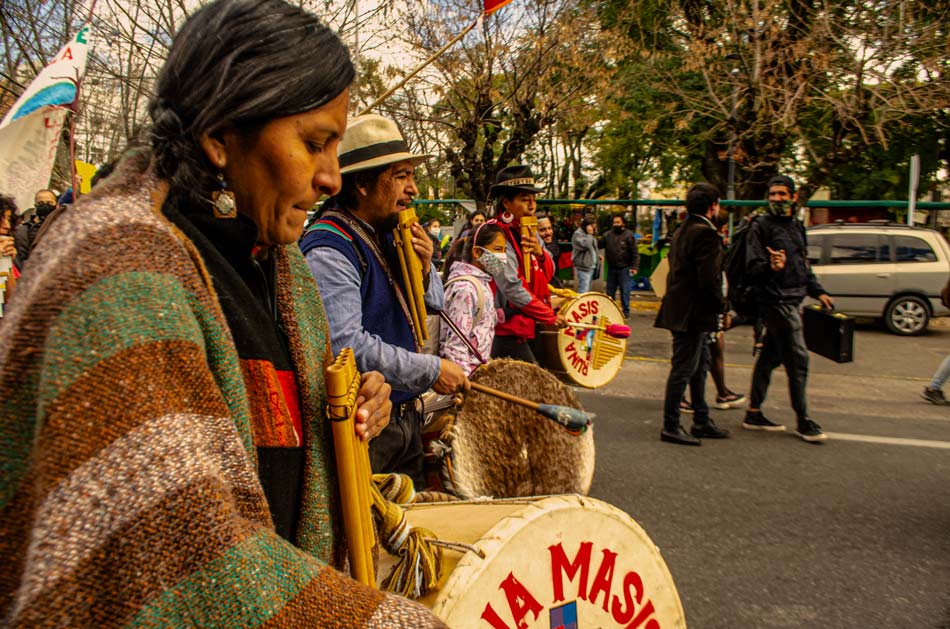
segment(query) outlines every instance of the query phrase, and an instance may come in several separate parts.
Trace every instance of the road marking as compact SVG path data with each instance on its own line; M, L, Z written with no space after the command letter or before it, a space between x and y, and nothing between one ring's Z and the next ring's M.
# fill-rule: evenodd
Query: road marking
M844 377L872 377L878 379L901 381L926 382L931 382L933 377L894 376L883 374L877 374L870 376L863 374L845 374ZM628 361L662 363L669 364L671 359L649 357L636 355L626 355L623 360ZM729 368L753 369L753 365L747 364L742 364L726 363L725 366ZM820 375L842 376L842 374L838 373L811 370L809 374Z
M848 441L894 445L899 445L943 449L950 449L950 441L941 441L917 439L889 437L842 433L826 432L830 439Z

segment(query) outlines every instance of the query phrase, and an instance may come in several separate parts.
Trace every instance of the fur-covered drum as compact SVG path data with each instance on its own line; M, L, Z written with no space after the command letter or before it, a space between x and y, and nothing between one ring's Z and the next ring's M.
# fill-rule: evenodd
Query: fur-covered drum
M451 627L459 629L473 628L502 629L521 627L535 629L562 627L630 627L644 629L672 629L685 627L684 613L672 578L658 550L642 528L626 513L604 502L577 495L562 495L531 499L411 505L406 509L410 525L431 531L443 547L443 575L437 590L420 601ZM378 573L387 575L395 559L383 553Z
M428 474L433 487L467 498L487 496L495 498L570 493L587 494L592 482L595 458L592 427L581 435L573 435L560 425L530 409L473 390L466 394L461 404L443 415L430 418L424 428L429 470L438 469L440 478L433 481L433 474ZM481 366L471 375L471 380L532 401L581 408L574 392L545 370L524 362L501 358Z
M606 333L606 327L611 324L623 324L625 320L616 303L605 294L597 292L586 292L566 301L557 311L568 321L569 327L540 326L539 330L541 351L538 359L541 365L569 383L589 388L595 388L606 385L617 375L623 363L627 342L625 338L614 338ZM581 324L590 327L580 328L570 327L570 324Z

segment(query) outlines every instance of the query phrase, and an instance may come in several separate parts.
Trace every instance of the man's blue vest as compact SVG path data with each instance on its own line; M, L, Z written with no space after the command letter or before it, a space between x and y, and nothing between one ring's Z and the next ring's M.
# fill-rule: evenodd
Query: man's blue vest
M379 336L384 342L413 352L417 351L411 327L399 305L394 286L367 243L344 220L334 219L331 214L330 218L322 218L312 225L299 244L304 255L316 247L330 247L340 252L354 265L361 277L362 326L367 332ZM392 234L388 233L383 236L380 248L390 267L397 275L391 279L403 286ZM393 390L390 400L395 404L406 402L415 396L411 393Z

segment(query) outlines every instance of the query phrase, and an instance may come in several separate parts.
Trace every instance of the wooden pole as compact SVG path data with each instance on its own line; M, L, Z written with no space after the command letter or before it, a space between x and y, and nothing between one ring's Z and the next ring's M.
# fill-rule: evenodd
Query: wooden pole
M481 15L456 36L406 76L398 83L387 91L362 111L358 115L364 115L368 113L383 102L404 85L423 69L461 39L477 25L481 19Z
M533 410L537 411L539 407L539 403L535 402L510 394L501 391L475 382L470 381L470 385L473 390L505 400L509 402L523 406Z

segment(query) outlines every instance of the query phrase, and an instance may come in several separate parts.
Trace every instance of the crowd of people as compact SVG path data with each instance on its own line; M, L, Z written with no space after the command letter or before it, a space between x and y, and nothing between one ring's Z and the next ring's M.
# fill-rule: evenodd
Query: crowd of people
M699 446L702 439L728 439L730 431L718 427L710 417L705 397L705 385L710 364L711 346L718 353L717 404L727 409L744 401L724 385L721 334L731 326L730 304L723 292L723 243L717 223L722 217L717 188L707 183L697 183L688 190L686 202L687 220L673 235L669 255L670 269L666 291L654 325L670 330L673 338L672 364L666 386L661 440L675 444ZM757 346L757 358L752 372L751 397L742 425L743 429L775 432L784 431L786 426L770 421L761 411L774 369L783 364L788 376L791 404L797 416L796 434L808 443L820 443L828 438L808 413L806 390L809 357L804 338L800 306L806 295L816 299L830 310L834 302L820 284L808 264L806 235L803 225L794 215L797 195L793 179L782 174L769 180L767 213L749 218L746 245L739 259L753 293L755 326L761 325L765 331ZM685 410L694 416L689 432L681 425L680 414ZM688 386L691 402L684 404L683 395Z
M495 173L489 210L475 212L448 248L437 220L410 226L410 246L422 267L421 292L428 313L443 313L432 352L422 351L422 322L411 314L410 291L393 233L398 215L418 196L414 170L431 155L413 153L394 121L374 113L347 119L355 70L344 42L313 15L283 0L216 0L195 11L177 33L153 92L149 146L129 150L81 200L39 189L32 209L21 214L11 198L0 195L0 255L14 260L0 346L0 383L3 479L0 614L11 626L104 626L118 624L238 626L263 622L275 627L439 627L442 623L421 605L350 580L327 409L324 369L343 348L352 348L360 372L355 431L368 444L373 473L403 473L424 490L421 392L451 395L469 390L469 376L491 357L538 363L540 327L566 324L551 304L561 253L552 218L536 211L540 188L529 164L509 165ZM662 440L690 446L729 434L710 419L704 389L711 348L731 324L722 284L722 244L714 221L720 210L715 187L697 183L687 194L688 218L671 240L669 285L655 324L673 333L673 356L664 409ZM793 180L780 176L769 183L769 212L751 225L747 269L756 280L765 332L743 427L753 430L784 430L761 413L773 369L785 364L801 438L816 443L826 437L809 415L805 393L808 363L798 306L806 294L832 305L806 263L804 230L791 213L796 197ZM570 238L577 292L588 292L605 254L607 291L630 317L631 280L640 268L635 234L618 214L604 235L585 219ZM694 424L687 433L679 419L687 387ZM721 380L716 404L741 401ZM522 235L523 218L537 216L537 235ZM309 210L325 198L314 220L305 226Z
M402 274L392 228L417 194L414 169L428 156L412 152L393 120L371 114L347 120L355 69L340 38L311 14L282 0L216 0L193 12L174 39L149 105L150 143L125 153L110 176L77 201L38 190L34 209L24 214L2 196L0 253L14 260L18 277L0 340L0 428L6 436L1 464L4 470L0 557L8 568L0 578L1 615L13 626L152 624L246 625L250 617L277 627L442 627L429 611L406 599L366 587L346 577L348 564L329 424L324 369L344 347L352 348L360 372L355 431L368 443L373 473L402 473L423 490L420 393L431 389L447 396L468 390L470 373L489 358L509 356L536 363L537 326L562 322L550 303L555 261L540 236L522 236L521 218L535 213L539 188L529 165L508 166L496 174L490 211L475 213L465 232L442 257L438 222L411 225L409 245L423 270L421 293L429 313L444 312L454 325L439 328L434 354L421 351L419 324L408 310L409 279ZM305 227L309 210L326 197L314 221Z

